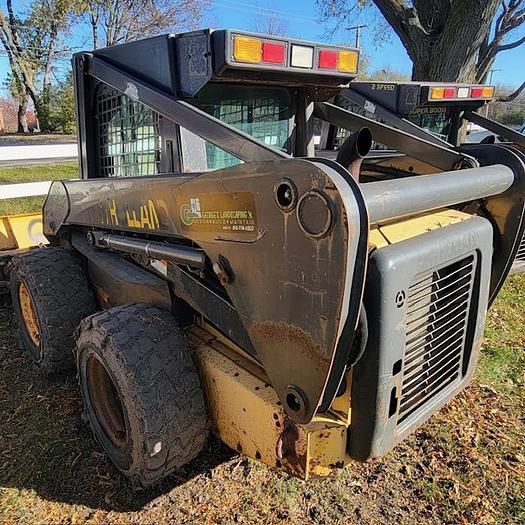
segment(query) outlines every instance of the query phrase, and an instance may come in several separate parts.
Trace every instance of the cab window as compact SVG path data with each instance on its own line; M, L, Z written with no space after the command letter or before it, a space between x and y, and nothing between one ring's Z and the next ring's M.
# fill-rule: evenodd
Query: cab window
M205 112L267 144L285 151L290 151L292 121L291 97L289 91L284 88L244 86L220 84L210 84L203 89L193 103ZM189 171L194 171L224 168L240 163L240 160L214 145L181 128L182 151L185 169Z
M143 104L116 90L104 84L99 84L96 97L95 120L97 128L99 177L121 177L154 175L160 172L160 147L159 115Z

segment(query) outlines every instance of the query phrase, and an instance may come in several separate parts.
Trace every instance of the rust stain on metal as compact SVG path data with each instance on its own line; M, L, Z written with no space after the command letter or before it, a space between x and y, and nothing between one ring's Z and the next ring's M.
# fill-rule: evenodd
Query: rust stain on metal
M283 468L288 472L303 479L306 474L307 454L307 450L304 432L301 432L299 426L286 416L283 420L284 429L277 440L276 447L276 456L281 462Z
M299 350L303 353L305 358L312 362L317 366L319 370L326 370L330 364L329 360L325 357L323 347L314 340L310 334L302 329L296 326L281 322L276 323L270 322L265 323L256 323L251 327L250 332L254 339L264 344L277 345L281 348L291 350L289 349Z

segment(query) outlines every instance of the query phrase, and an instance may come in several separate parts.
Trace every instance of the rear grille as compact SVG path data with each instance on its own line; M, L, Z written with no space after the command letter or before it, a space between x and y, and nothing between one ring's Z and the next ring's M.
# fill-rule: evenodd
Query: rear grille
M521 261L525 261L525 232L524 235L517 253L516 258L516 259Z
M474 256L470 256L433 272L419 275L408 291L407 298L406 337L403 368L402 390L398 416L398 424L404 421L430 401L448 386L460 380L462 376L463 357L469 314L476 260Z

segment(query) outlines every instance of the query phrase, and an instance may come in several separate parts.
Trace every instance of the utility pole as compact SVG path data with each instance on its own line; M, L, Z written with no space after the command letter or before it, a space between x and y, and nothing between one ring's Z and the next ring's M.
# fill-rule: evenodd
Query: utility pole
M367 27L367 24L360 24L362 25L357 25L348 27L345 29L349 31L356 30L355 47L359 49L360 37L360 30L363 28Z
M493 68L489 70L489 85L492 84L493 75L495 72L499 72L503 70L501 69L495 69ZM485 117L488 117L489 107L490 102L487 102L485 106Z
M501 69L494 69L494 68L489 70L490 75L489 78L489 84L492 84L492 81L494 72L500 72L503 70Z

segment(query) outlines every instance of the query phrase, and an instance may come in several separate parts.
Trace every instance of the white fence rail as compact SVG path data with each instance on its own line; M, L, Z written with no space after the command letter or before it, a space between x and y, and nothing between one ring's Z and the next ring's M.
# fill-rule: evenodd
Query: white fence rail
M20 161L25 160L48 159L50 160L58 158L66 159L67 158L75 159L78 155L78 148L76 143L69 143L65 144L31 145L0 146L0 161Z
M39 182L20 183L0 185L0 200L3 200L19 198L47 195L52 181L43 181Z

